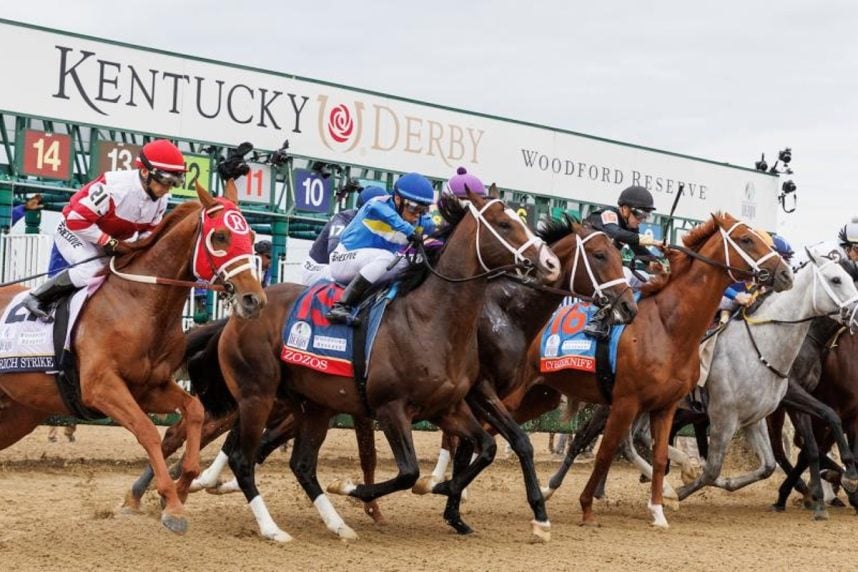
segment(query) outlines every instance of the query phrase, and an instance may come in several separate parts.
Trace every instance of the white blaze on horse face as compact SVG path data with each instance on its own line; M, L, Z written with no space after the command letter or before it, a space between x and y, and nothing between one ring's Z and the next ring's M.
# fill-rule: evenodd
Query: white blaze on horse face
M512 209L505 207L503 212L513 220L519 223L522 227L528 240L525 244L529 246L537 249L538 264L546 273L547 279L553 281L559 278L561 267L560 261L550 248L538 237L532 231Z

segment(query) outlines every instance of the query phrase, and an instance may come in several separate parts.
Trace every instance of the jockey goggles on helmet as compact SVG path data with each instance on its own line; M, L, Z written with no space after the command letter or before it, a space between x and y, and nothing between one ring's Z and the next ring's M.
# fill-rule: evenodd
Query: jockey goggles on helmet
M160 184L176 188L183 187L185 179L183 173L172 173L155 169L150 172L152 179Z
M651 216L651 211L646 210L637 208L631 207L631 214L635 216L636 219L642 222L648 220Z
M429 209L428 205L421 204L401 197L401 202L403 209L411 214L418 215L422 215L427 213Z

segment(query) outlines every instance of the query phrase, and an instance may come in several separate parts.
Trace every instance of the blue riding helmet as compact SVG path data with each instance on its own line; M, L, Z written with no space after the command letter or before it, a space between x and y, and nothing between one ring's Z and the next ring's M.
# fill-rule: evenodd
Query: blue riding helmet
M399 194L402 198L424 205L431 205L434 201L434 189L428 179L418 173L409 173L399 178L394 185L394 194Z
M790 244L782 237L778 235L773 236L774 249L785 261L789 262L794 255L795 254Z
M368 186L361 191L358 196L357 203L357 207L359 208L372 198L380 196L387 196L388 194L386 190L380 187L376 186Z

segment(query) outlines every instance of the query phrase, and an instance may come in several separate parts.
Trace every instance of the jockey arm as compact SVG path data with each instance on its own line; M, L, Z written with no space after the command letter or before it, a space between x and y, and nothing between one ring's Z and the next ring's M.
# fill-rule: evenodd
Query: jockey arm
M367 215L364 219L365 226L372 228L372 221L378 221L388 226L391 232L385 232L385 238L390 242L403 245L407 244L409 239L415 232L416 228L401 217L396 211L392 205L392 198L386 201L371 201L364 206L368 210Z
M111 238L108 234L102 231L98 222L109 212L112 201L102 177L85 186L73 195L69 204L63 212L67 227L81 238L100 246L106 244Z

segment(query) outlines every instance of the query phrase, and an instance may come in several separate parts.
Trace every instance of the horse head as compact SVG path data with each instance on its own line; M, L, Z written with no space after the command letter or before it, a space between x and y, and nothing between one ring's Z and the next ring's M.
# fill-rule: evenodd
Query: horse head
M851 275L839 264L837 259L828 257L815 253L810 249L805 248L813 271L812 302L812 309L814 314L836 314L835 319L849 328L851 333L858 325L856 314L858 310L858 291Z
M543 240L534 234L514 211L506 206L499 198L496 186L492 184L488 197L482 197L473 193L466 186L467 198L463 206L472 216L475 223L475 243L476 255L482 270L486 272L505 266L514 267L519 274L530 275L534 272L536 279L545 284L552 284L559 279L561 266L559 260Z
M592 298L597 306L611 309L614 323L630 323L638 311L633 293L624 274L620 252L604 232L583 225L565 214L563 221L548 221L539 232L540 236L549 243L562 262L563 266L562 284L568 284L568 289L573 295Z
M755 282L771 287L776 291L783 291L792 287L793 275L789 267L765 239L747 224L736 219L727 213L712 214L712 220L720 235L720 240L706 242L706 248L701 247L701 255L706 250L710 252L709 256L724 266L733 282L751 278ZM693 231L682 239L690 248L695 239L701 238ZM703 225L702 231L709 225Z
M208 281L215 280L223 283L228 295L235 301L235 308L239 318L256 318L267 300L255 271L253 260L253 234L238 205L238 194L234 181L230 179L226 183L224 197L215 198L197 183L196 192L202 205L201 226L194 252L193 267L195 277Z

